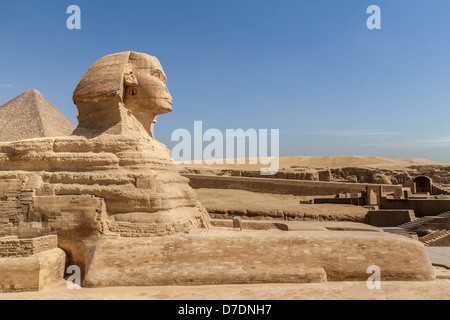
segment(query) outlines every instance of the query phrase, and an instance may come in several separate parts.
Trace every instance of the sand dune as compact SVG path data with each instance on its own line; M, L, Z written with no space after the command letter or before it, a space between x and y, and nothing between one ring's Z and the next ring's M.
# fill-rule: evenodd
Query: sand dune
M286 157L280 158L280 166L285 167L299 166L308 167L327 167L331 168L336 167L344 167L348 166L352 167L367 166L372 166L376 167L381 166L392 166L397 167L401 166L422 165L436 165L437 163L431 160L425 159L395 159L373 156L335 156L313 157L303 157Z
M292 156L288 157L279 157L279 164L280 168L290 169L291 168L331 168L354 167L390 168L424 165L435 165L437 166L444 165L428 159L395 159L373 156L326 156L320 157L298 156ZM188 168L232 169L245 170L254 170L261 167L265 167L267 165L255 164L249 164L249 158L245 158L245 164L237 164L237 159L233 160L234 164L225 164L225 159L223 164L205 165L207 164L189 165L179 165Z

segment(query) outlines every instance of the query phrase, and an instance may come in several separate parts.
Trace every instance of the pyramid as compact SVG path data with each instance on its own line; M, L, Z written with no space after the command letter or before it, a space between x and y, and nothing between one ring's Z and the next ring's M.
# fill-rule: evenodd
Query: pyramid
M0 107L0 141L15 141L33 138L64 136L69 135L75 130L75 125L70 121L37 90L32 89L27 91Z

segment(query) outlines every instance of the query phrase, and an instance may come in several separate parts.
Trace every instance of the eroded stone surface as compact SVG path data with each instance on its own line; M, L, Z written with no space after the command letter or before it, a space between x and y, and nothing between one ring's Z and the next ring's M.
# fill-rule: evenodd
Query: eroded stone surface
M262 231L248 230L242 231L218 229L214 230L198 230L186 235L181 233L170 237L158 237L151 240L122 238L116 239L101 239L92 260L92 266L86 277L84 285L91 287L102 286L112 286L187 285L255 283L284 283L340 281L358 281L365 280L369 277L366 271L369 266L378 265L382 271L382 280L430 281L435 279L435 274L423 245L417 241L398 236L375 232L321 231L297 231L285 232L277 230L266 230ZM124 248L128 256L121 254L119 248ZM127 259L131 255L139 259Z
M188 185L188 179L181 177L172 163L169 150L153 138L153 128L157 115L172 111L172 98L166 87L166 77L158 60L148 55L132 52L125 52L104 57L94 64L88 71L75 90L73 98L79 110L79 125L72 136L57 138L34 139L0 144L0 177L3 187L0 186L0 197L5 197L4 193L12 188L10 182L14 181L17 189L33 189L36 197L52 197L74 195L92 195L105 201L107 220L112 222L153 224L157 233L165 234L189 230L193 228L208 227L208 215L198 202L196 195Z
M73 98L79 112L79 125L71 136L42 138L0 143L0 237L13 236L29 238L58 234L58 246L67 252L70 263L78 265L84 275L88 269L100 235L140 238L170 235L200 228L210 228L209 216L188 184L188 179L181 176L173 164L168 149L154 138L153 130L157 115L170 112L172 108L172 98L166 86L166 77L158 60L148 55L132 52L125 52L103 57L91 67L76 88Z

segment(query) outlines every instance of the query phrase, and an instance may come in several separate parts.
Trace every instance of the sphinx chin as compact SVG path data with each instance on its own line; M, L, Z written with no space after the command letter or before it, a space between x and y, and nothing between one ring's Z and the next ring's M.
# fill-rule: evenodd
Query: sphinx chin
M163 101L160 101L158 110L158 114L165 114L169 113L173 111L172 103L165 100L161 100Z

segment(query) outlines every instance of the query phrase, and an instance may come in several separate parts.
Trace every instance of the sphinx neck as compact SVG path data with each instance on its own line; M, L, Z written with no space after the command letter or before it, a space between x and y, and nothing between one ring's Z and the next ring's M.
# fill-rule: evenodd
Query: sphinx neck
M93 101L89 102L79 102L78 108L88 109L91 112L80 112L79 120L79 124L73 135L89 137L98 136L103 134L112 135L125 135L129 137L135 137L138 139L149 139L154 140L154 128L157 118L157 114L151 114L137 110L131 110L125 106L122 102L118 101L113 103L110 101Z

